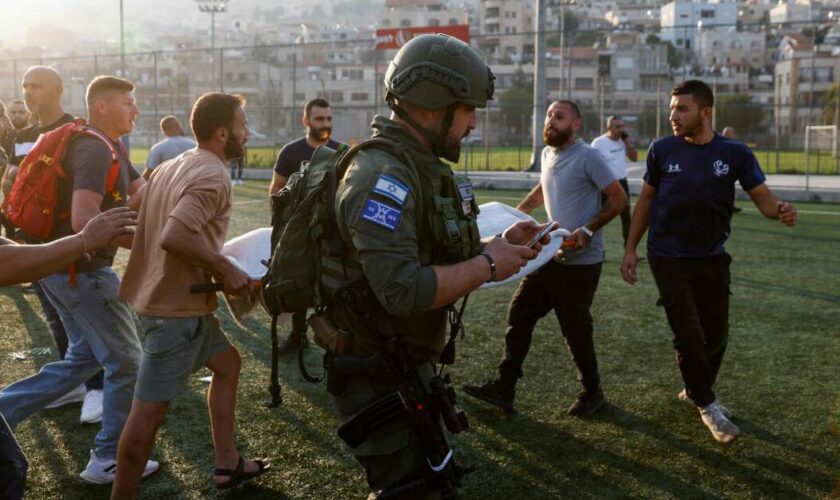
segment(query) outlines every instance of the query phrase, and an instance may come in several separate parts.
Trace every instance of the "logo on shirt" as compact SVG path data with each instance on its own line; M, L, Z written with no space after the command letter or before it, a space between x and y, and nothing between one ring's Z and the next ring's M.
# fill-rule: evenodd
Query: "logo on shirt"
M668 164L667 167L667 173L677 173L681 172L681 169L679 164Z
M715 175L719 177L723 177L728 175L730 169L729 165L725 163L721 160L716 160L713 164L713 170Z

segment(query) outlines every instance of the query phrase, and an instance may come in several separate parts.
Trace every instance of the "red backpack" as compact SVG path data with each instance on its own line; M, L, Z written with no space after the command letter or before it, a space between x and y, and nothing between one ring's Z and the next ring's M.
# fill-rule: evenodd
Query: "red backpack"
M84 120L77 118L74 122L65 124L41 135L31 150L21 163L19 171L12 187L3 204L3 212L10 221L28 235L46 241L51 237L56 218L66 220L70 218L70 211L56 214L58 199L58 183L68 175L62 164L67 148L72 140L81 135L85 135L97 138L107 145L111 154L111 166L106 178L106 192L113 191L119 176L120 166L117 152L109 139L100 132L87 126Z

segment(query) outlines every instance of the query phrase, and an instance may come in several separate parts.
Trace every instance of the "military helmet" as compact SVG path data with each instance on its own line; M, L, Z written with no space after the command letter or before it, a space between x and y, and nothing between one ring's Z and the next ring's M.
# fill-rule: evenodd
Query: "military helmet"
M494 94L494 75L475 50L459 39L443 34L425 34L413 38L402 47L391 62L385 76L386 102L390 102L393 98L432 111L444 109L453 104L463 104L483 109Z

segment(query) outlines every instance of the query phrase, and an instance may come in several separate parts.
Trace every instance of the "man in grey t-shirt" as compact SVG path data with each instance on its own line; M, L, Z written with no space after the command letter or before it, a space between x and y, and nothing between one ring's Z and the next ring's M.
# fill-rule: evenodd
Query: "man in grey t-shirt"
M173 115L168 115L163 118L160 123L160 127L166 138L152 146L149 152L143 177L148 180L153 170L162 163L178 156L186 151L196 147L196 143L190 139L184 136L183 124Z
M581 124L581 113L572 101L556 101L548 108L544 124L544 141L547 145L542 152L542 169L540 182L517 207L527 213L545 203L547 212L551 220L572 231L564 244L564 260L555 259L524 279L515 292L508 311L504 356L498 368L499 376L480 386L464 386L466 393L512 412L516 382L523 376L522 367L531 343L533 329L537 321L553 309L576 366L583 390L567 412L572 415L591 414L604 405L593 340L593 324L590 309L599 280L605 252L601 228L618 215L628 203L627 197L614 174L598 151L577 139L575 135ZM602 193L607 201L602 205Z

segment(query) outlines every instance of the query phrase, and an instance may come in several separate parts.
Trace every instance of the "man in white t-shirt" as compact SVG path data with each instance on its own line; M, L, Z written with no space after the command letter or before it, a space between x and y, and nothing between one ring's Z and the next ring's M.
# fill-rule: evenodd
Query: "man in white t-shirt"
M629 188L627 181L625 157L633 161L638 161L638 154L629 141L625 128L625 124L621 116L613 115L608 118L606 123L607 127L606 133L593 140L591 146L598 150L603 156L630 200ZM622 232L623 239L626 244L630 225L630 207L629 202L621 214Z

